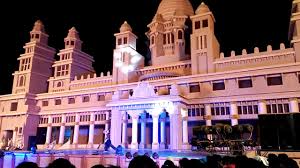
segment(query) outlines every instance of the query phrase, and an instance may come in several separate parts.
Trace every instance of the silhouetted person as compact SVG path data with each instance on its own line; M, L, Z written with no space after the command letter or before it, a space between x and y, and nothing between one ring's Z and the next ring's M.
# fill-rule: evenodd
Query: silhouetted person
M156 164L151 158L144 155L142 156L137 156L132 159L129 164L128 168L157 168L157 165Z
M71 164L69 160L62 158L60 158L55 160L46 167L48 168L74 168L76 167L72 164Z
M179 167L182 168L189 168L190 167L189 164L190 161L186 158L181 158L183 159L179 160Z
M175 164L170 160L166 160L162 166L162 168L176 168Z
M90 168L106 168L102 165L98 164L99 165L95 165Z
M16 168L39 168L37 164L32 162L23 162L19 164Z

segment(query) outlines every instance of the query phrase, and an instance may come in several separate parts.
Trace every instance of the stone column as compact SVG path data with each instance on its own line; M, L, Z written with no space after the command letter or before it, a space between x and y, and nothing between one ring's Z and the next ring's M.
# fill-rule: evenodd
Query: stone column
M170 148L173 150L181 150L182 148L182 117L180 113L181 111L181 106L179 105L174 105L173 111L168 111L170 115Z
M138 144L137 140L138 132L138 120L139 116L137 115L133 115L131 116L132 118L132 136L131 149L138 149Z
M152 137L153 135L152 145L152 149L159 149L158 136L158 121L159 115L152 115L153 123L153 133Z
M166 138L165 131L166 133L165 129L166 115L165 111L162 115L161 113L160 126L160 149L165 149L166 147L166 143L165 136Z
M299 107L298 103L299 103L297 98L292 98L289 100L290 112L299 112Z
M114 146L117 146L121 144L121 138L122 122L122 117L121 112L117 109L113 109L111 112L111 119L112 123L111 121L110 137L111 141Z
M127 113L128 112L124 111L122 113L122 146L126 148L127 148L128 145L127 140L127 124L128 120L127 122L128 116L127 118Z
M144 149L146 146L146 113L142 113L141 116L141 121L140 119L141 123L141 141L139 145L140 150L141 149Z
M59 138L59 143L58 141L59 145L63 145L64 141L65 130L66 116L67 115L63 114L62 117L60 129Z
M52 116L49 116L48 119L48 123L46 136L46 140L45 144L47 145L51 143L52 128Z
M211 112L211 108L210 104L205 104L205 114L206 126L212 126L212 121L211 118L212 120ZM212 134L207 134L207 139L212 140Z
M233 126L238 125L238 110L236 102L232 102L230 103L230 107L231 121L231 125Z
M258 103L258 114L267 114L267 110L266 101L264 100L260 100Z
M105 124L105 131L108 132L109 132L109 111L106 111L105 114L105 118L106 116L105 121L106 119ZM107 139L108 135L109 134L105 134L105 139Z
M88 144L90 148L93 148L94 142L94 134L95 120L95 114L93 111L90 116L90 119L89 132Z
M77 147L78 143L79 129L80 115L79 113L76 113L75 122L74 131L73 140L73 144L75 148Z
M190 146L188 140L188 113L186 109L181 109L181 113L183 121L182 122L183 141L183 149L189 149Z

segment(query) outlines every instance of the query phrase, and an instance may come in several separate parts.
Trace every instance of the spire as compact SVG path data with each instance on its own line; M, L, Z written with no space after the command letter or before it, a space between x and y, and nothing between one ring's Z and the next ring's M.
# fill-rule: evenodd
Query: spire
M127 22L126 20L121 26L120 29L120 33L128 31L132 32L132 28L131 27Z
M32 30L33 31L39 31L45 33L44 25L43 24L41 20L37 20L34 24L34 26Z
M203 2L198 6L198 7L195 13L198 15L198 14L202 14L205 13L210 12L210 10L208 6Z
M73 27L70 29L69 30L68 34L66 38L75 39L76 39L80 40L79 35L79 34L76 29L77 28Z

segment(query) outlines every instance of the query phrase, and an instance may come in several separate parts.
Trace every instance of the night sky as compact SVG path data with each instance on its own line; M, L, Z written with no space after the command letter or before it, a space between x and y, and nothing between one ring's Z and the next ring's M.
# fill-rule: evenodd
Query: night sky
M51 1L47 2L43 1L33 2L29 1L21 2L9 2L9 4L1 5L5 10L0 11L1 26L0 26L2 42L0 46L1 51L0 72L0 95L11 93L11 88L13 79L11 74L18 69L18 63L17 59L20 54L24 53L23 46L29 39L29 33L32 29L34 23L38 18L44 23L46 31L49 35L49 45L59 50L65 46L63 41L66 36L69 29L74 25L77 29L83 42L83 50L94 57L95 60L94 67L98 75L101 71L105 72L112 69L112 56L115 40L113 34L119 31L120 26L126 19L132 27L135 34L139 37L138 42L138 50L143 56L147 55L147 39L144 33L148 30L147 26L151 21L161 0L113 0L105 1L86 0L82 1L71 1L63 3L59 1ZM246 48L248 52L253 52L253 48L258 46L261 51L266 50L266 45L271 44L275 49L279 48L279 43L284 42L287 46L289 45L288 34L290 11L292 0L204 0L214 14L216 21L215 31L221 46L221 51L228 55L231 50L236 50L236 54L240 54L242 49ZM190 0L195 10L203 0Z

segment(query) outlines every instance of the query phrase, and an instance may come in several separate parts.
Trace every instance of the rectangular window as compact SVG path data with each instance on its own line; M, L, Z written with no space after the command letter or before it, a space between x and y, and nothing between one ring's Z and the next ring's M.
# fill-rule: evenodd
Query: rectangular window
M65 64L67 65L62 65L57 67L57 71L56 75L57 77L62 76L68 75L69 73L69 64Z
M75 98L69 98L68 100L68 104L75 104Z
M251 88L252 86L252 80L250 79L243 79L238 81L239 88Z
M298 74L298 83L300 83L300 74Z
M208 20L206 19L207 20L203 20L202 24L203 28L208 27Z
M124 36L123 43L123 44L127 44L127 40L128 41L126 36L125 38Z
M204 48L207 48L207 37L208 36L204 35Z
M90 101L90 97L88 96L84 96L82 100L82 102L89 102Z
M163 33L163 42L164 46L166 43L166 38L167 38L165 33L164 35Z
M200 92L200 88L199 84L193 84L189 86L190 93Z
M200 21L196 21L195 24L195 29L200 29Z
M213 91L220 90L225 90L225 83L223 82L216 82L218 83L213 83Z
M61 99L56 99L55 101L55 105L61 105Z
M48 106L48 101L42 101L42 106Z
M283 84L282 79L282 77L280 76L274 76L272 77L268 77L267 80L267 85L269 86L278 85L282 85Z
M267 113L270 114L271 114L271 105L267 105Z
M117 41L118 46L119 45L122 45L122 39L120 37Z
M39 39L39 34L36 34L35 37L37 39Z
M105 101L105 96L103 95L98 95L98 101Z
M242 114L242 106L238 106L238 114Z
M74 46L74 41L71 41L71 45Z
M11 102L11 106L10 111L17 111L18 102L17 104L17 102L13 102L12 104Z
M258 105L254 105L253 108L254 106L254 114L258 114Z

